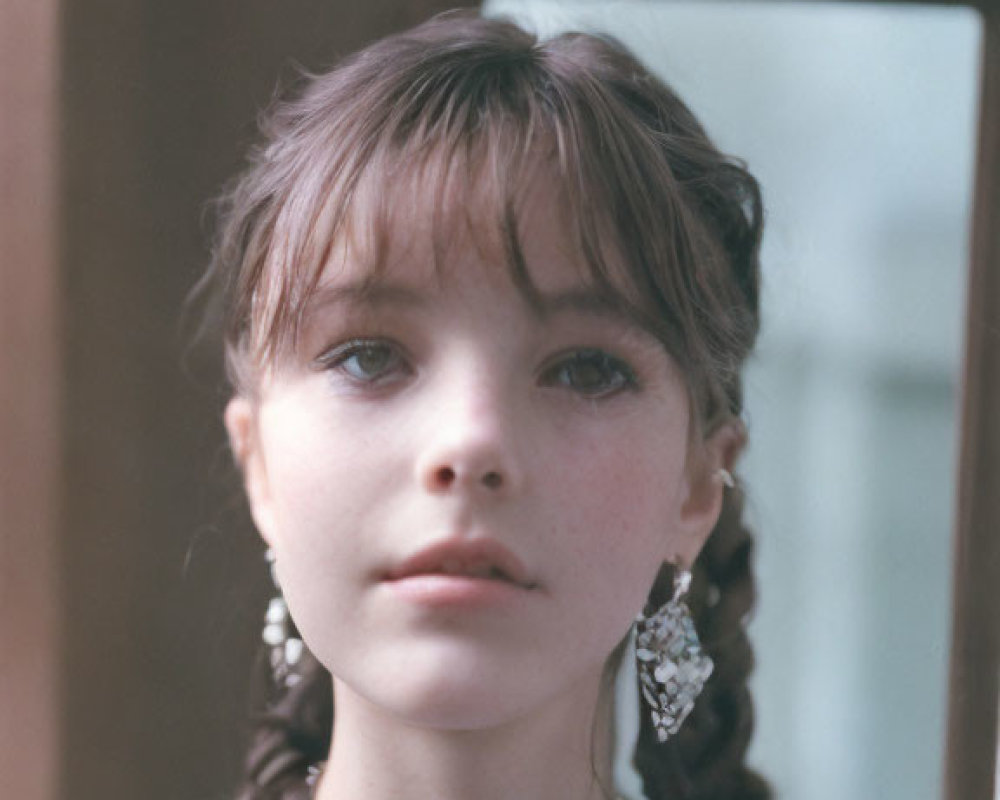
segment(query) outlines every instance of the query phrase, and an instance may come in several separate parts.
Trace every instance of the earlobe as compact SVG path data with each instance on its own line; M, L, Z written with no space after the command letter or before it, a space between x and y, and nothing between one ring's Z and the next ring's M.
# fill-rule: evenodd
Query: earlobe
M224 416L224 420L235 462L241 471L251 513L258 531L267 544L273 545L272 537L273 521L267 475L256 429L256 415L252 401L243 396L235 396L228 402Z

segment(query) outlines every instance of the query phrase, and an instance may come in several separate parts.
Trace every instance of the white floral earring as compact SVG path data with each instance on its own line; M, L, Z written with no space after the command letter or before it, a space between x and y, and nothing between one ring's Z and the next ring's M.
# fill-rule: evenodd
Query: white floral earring
M276 573L274 550L268 549L266 555L272 580L277 593L269 602L265 617L262 639L269 649L269 659L274 687L280 690L289 688L297 683L301 678L296 669L301 659L303 648L303 643L294 628Z
M674 591L671 599L650 616L640 613L636 619L636 664L642 695L650 706L653 724L659 742L664 742L679 729L693 708L696 700L713 669L712 659L703 652L690 611L683 599L690 586L691 571L679 568L674 579Z

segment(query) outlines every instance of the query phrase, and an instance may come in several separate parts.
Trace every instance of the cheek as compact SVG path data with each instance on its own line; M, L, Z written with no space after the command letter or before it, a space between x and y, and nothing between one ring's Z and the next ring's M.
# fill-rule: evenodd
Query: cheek
M341 500L362 483L362 476L376 489L388 460L385 443L378 441L377 433L370 435L352 420L329 410L308 395L301 397L293 395L269 403L261 413L261 433L270 493L281 515L287 519L296 519L323 509L328 510L342 506Z
M266 477L272 522L271 539L279 557L279 567L289 571L311 567L316 570L327 569L332 562L348 557L358 541L344 532L356 529L359 510L371 499L357 478L362 475L375 476L381 475L367 463L375 449L354 436L350 441L335 421L303 403L289 401L274 402L262 416L261 435L265 456Z
M551 506L566 525L567 545L583 568L596 574L594 578L620 588L636 581L651 583L662 561L670 557L677 538L675 532L685 480L684 468L686 455L684 431L663 425L658 433L650 434L650 426L629 429L573 448L559 457L561 464L549 465ZM646 585L640 593L645 597Z
M375 468L375 454L380 451L355 430L350 435L336 417L323 411L323 407L292 396L273 400L261 413L261 433L273 523L271 541L277 556L276 564L279 581L295 621L311 649L323 660L342 645L337 632L361 625L353 613L361 584L371 566L370 553L365 547L365 532L371 525L371 509L377 509L384 472ZM385 465L384 452L377 463Z
M553 560L546 561L551 596L558 605L561 622L556 648L569 662L588 663L605 657L627 632L636 615L643 609L658 572L672 551L670 521L673 511L671 482L676 482L678 476L652 469L654 465L639 452L616 457L606 450L593 454L578 468L563 471L564 476L553 489L552 504L547 506L554 519L547 531L559 545L552 548Z

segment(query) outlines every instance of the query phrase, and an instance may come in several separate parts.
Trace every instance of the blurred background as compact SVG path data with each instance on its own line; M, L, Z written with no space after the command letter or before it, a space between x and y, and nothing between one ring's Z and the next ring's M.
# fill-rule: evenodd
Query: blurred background
M0 742L0 796L31 798L226 798L239 765L249 668L268 589L259 545L247 521L218 420L224 400L216 359L186 353L180 310L207 260L206 204L237 167L278 79L293 80L293 63L319 69L375 37L411 25L454 3L254 0L3 3L0 17L0 145L34 134L9 109L37 114L39 162L18 163L40 194L4 195L0 313L0 375L24 390L37 414L3 416L2 440L25 457L0 459L0 588L5 600L0 693L6 716ZM759 724L751 758L786 798L926 800L940 796L946 693L957 400L981 33L979 17L965 8L854 3L548 2L490 0L486 12L513 16L544 35L572 27L609 32L623 40L686 99L722 148L745 159L764 187L769 219L764 249L765 329L747 384L751 446L742 467L758 536L759 610L751 624L759 658L754 684ZM21 266L18 235L28 229L53 270L55 285ZM33 335L33 307L54 316L47 338ZM16 782L21 773L46 775L28 787Z

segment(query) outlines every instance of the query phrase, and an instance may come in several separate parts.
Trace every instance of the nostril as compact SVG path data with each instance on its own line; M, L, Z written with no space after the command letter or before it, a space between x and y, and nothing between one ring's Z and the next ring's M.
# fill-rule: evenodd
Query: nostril
M449 465L443 465L436 468L429 475L429 486L434 491L449 491L458 488L460 484L468 484L466 488L472 488L476 480L474 476L479 472L478 485L492 492L503 488L507 482L503 472L498 470L481 471L471 470L467 471L461 467L457 468Z
M439 468L436 473L436 478L439 485L444 486L450 486L454 481L456 476L454 470L450 467L445 466Z

